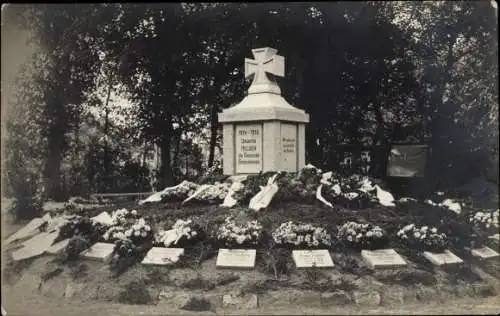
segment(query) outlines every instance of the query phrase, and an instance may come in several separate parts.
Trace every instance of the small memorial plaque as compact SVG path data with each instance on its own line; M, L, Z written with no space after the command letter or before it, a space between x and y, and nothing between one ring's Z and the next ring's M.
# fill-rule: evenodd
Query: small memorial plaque
M83 251L82 251L80 255L84 258L91 260L102 261L106 262L107 261L112 257L115 245L110 243L97 243L93 245L88 249Z
M362 256L368 263L372 268L387 268L404 266L407 264L403 258L393 249L380 249L378 250L362 250L361 253Z
M315 267L322 268L331 267L335 266L328 251L324 249L322 250L294 250L292 253L293 258L297 268L308 268Z
M439 266L446 265L454 264L458 264L463 262L463 260L448 250L443 251L445 252L439 253L427 252L427 251L423 254L426 259L427 259L435 265Z
M255 264L256 256L256 249L219 249L217 258L216 263L216 267L225 268L253 268Z
M53 245L48 249L46 251L47 254L55 255L57 254L66 248L70 240L69 238L58 242Z
M472 255L478 257L482 259L487 259L497 257L499 256L499 253L490 248L485 246L485 247L474 249L471 250Z
M184 248L173 248L153 247L147 254L141 264L148 265L169 265L178 262L180 257L184 254Z

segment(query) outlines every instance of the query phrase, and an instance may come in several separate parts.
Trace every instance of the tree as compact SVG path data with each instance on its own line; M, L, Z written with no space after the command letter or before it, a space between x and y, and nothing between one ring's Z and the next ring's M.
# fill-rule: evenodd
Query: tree
M495 12L488 2L470 2L460 1L454 2L436 1L434 2L394 2L396 10L400 13L396 21L398 25L412 40L416 47L413 58L418 68L418 79L423 88L424 118L428 128L426 132L430 136L433 155L431 172L435 181L433 187L456 185L478 175L479 170L470 168L471 164L481 166L489 165L479 156L487 157L498 152L498 129L493 114L498 103L497 62L498 50L495 40L497 36L497 26ZM462 172L468 170L473 172Z

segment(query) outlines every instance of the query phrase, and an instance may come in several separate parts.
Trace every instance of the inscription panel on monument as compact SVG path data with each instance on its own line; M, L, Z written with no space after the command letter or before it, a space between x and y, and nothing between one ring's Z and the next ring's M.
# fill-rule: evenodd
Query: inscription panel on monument
M236 143L235 142L236 148L235 152L236 156L236 173L259 173L262 169L262 125L258 124L253 124L251 125L237 125L235 133Z
M293 124L281 124L281 142L282 162L281 169L286 172L297 172L297 125Z

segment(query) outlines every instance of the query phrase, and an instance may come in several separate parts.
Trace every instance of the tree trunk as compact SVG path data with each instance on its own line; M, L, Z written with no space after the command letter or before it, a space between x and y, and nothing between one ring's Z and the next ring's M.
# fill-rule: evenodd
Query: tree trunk
M446 91L446 85L451 79L451 73L453 65L455 61L453 54L453 46L455 42L455 37L452 37L448 43L448 50L447 54L446 65L437 88L432 97L432 102L431 113L429 113L432 118L430 125L431 135L431 142L430 147L432 155L432 159L430 160L429 173L433 175L429 180L433 183L428 183L428 185L430 190L435 190L439 188L440 183L437 183L437 179L446 181L443 177L443 172L447 167L442 164L447 162L442 160L444 155L441 139L440 125L444 122L443 119L444 108L443 97Z
M172 116L168 114L165 124L165 128L162 134L160 146L161 153L160 182L163 187L172 186L174 183L174 176L172 168L171 149L172 141L175 135L172 127Z
M65 135L67 124L67 115L66 110L60 97L56 93L52 93L48 100L48 110L47 115L52 121L48 127L48 152L47 159L44 171L45 177L45 186L47 190L47 197L56 201L63 201L65 198L62 191L61 180L61 166L64 148L66 144Z
M161 179L162 187L172 186L174 183L172 166L171 165L171 158L170 154L171 150L171 145L170 136L164 136L161 147Z
M105 138L104 143L104 155L103 159L104 175L104 188L106 192L110 189L109 180L111 176L110 174L109 153L108 143L109 137L109 103L112 90L112 81L110 76L108 84L108 90L106 99L105 104L105 111L104 134Z
M213 166L215 154L215 149L217 141L218 123L218 108L216 104L217 103L213 103L211 107L211 115L210 113L211 121L211 133L210 138L209 151L208 166L209 168Z

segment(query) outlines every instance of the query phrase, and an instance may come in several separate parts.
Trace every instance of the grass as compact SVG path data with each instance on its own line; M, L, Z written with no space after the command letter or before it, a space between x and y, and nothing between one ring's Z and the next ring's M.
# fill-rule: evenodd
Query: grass
M42 282L45 282L61 274L64 270L61 268L57 268L53 270L43 274L41 277Z
M417 270L410 270L412 271L404 270L397 270L395 271L391 271L391 273L376 273L375 278L381 282L388 284L399 285L407 286L416 284L431 285L436 284L437 280L435 276L427 271Z
M172 267L167 266L164 266L160 267L152 267L148 270L146 284L150 285L151 284L167 285L170 281L169 279L171 268Z
M69 273L73 280L79 279L84 277L87 276L89 268L89 266L85 263L75 263L70 265L69 264L70 269Z
M257 268L261 271L265 273L273 275L274 279L278 280L282 275L289 275L294 269L294 265L291 254L291 250L286 249L282 248L278 248L271 246L266 249L258 250L257 257Z
M8 260L4 266L3 267L3 276L7 282L11 282L9 283L15 282L16 278L22 274L22 272L28 269L36 259L37 258L30 258L25 260L19 261Z
M268 279L266 280L253 282L248 284L244 286L241 290L242 293L257 294L263 294L269 291L270 290L277 290L283 287L288 285L287 282L277 280L273 279Z
M141 305L152 304L154 300L148 291L146 283L142 281L131 281L125 285L124 289L120 293L118 299L120 303L135 305Z
M192 311L207 311L212 310L214 309L210 301L204 298L199 298L193 297L188 300L185 305L180 308L182 309Z

